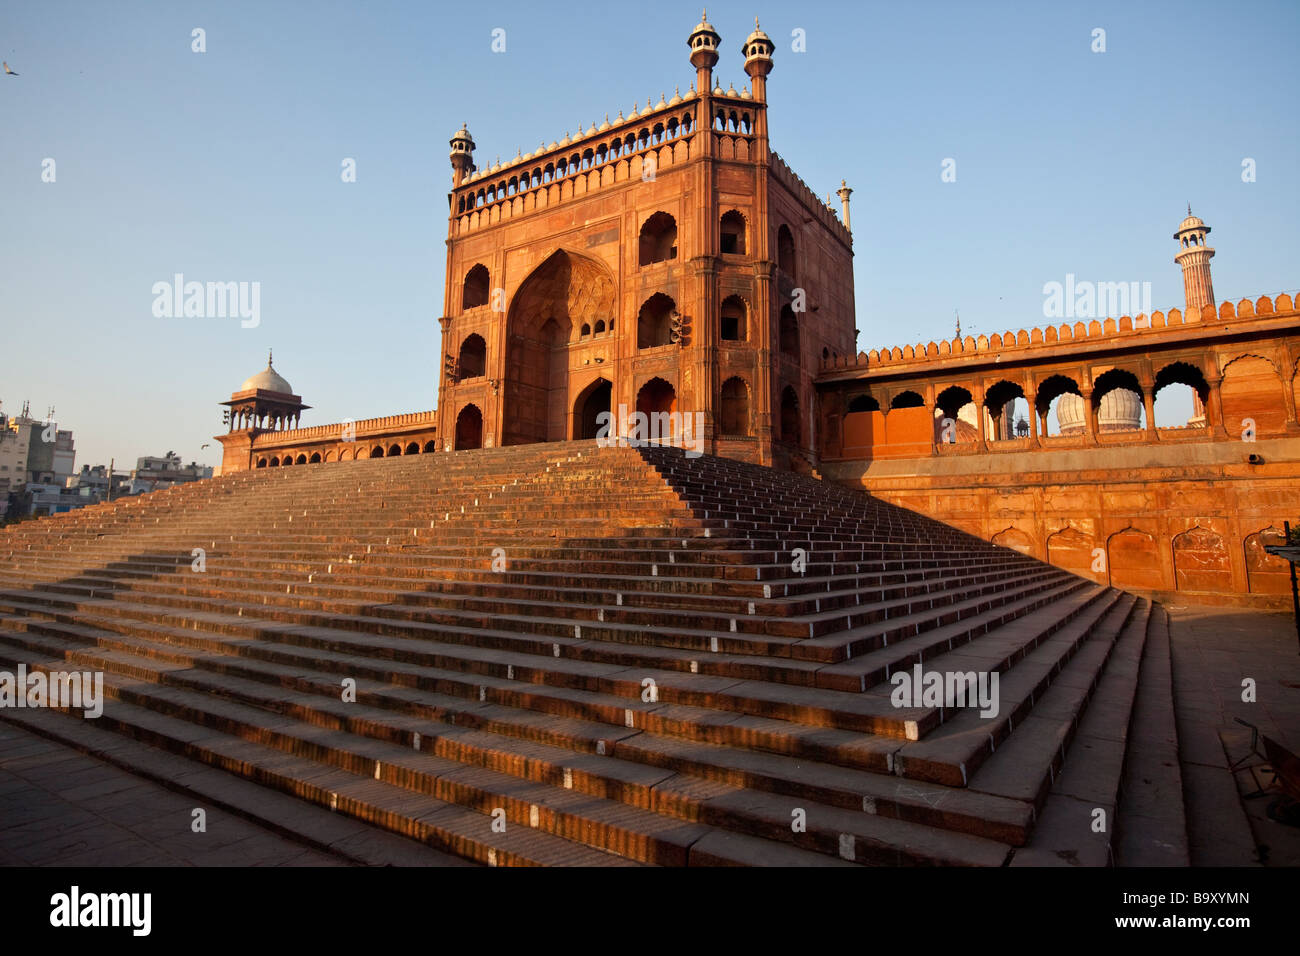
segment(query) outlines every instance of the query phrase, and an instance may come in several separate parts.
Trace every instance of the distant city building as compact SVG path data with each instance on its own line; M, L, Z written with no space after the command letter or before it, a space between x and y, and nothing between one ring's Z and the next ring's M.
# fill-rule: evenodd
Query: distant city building
M213 467L199 465L193 461L186 465L182 465L182 459L172 451L168 451L164 457L141 457L137 459L136 469L131 472L127 493L133 495L212 477Z

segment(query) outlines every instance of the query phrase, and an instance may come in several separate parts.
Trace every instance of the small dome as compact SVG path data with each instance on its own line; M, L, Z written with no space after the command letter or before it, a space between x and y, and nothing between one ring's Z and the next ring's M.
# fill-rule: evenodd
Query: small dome
M1188 205L1186 218L1181 222L1179 227L1174 236L1175 240L1179 238L1186 232L1192 230L1201 231L1208 233L1211 231L1201 218L1192 214L1190 203Z
M774 46L770 38L766 33L761 30L758 19L756 16L755 21L755 30L746 38L745 47L747 48L756 41L765 43L769 46Z
M610 129L611 125L609 119L608 114L606 113L603 121L598 128L598 131L602 132Z
M273 369L271 356L269 352L267 367L244 382L239 391L247 391L257 389L291 395L294 394L291 385Z
M705 9L702 13L701 21L690 34L693 39L697 34L706 33L711 34L714 38L715 44L720 37L713 26L707 20L707 12Z
M679 87L675 87L674 95L668 102L668 106L676 106L682 102L682 98L680 94Z

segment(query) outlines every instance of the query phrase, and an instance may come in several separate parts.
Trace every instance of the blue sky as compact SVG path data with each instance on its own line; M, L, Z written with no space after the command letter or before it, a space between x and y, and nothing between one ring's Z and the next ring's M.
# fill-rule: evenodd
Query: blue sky
M468 121L482 166L692 82L685 40L700 15L696 3L564 5L529 3L43 3L0 8L0 54L20 76L0 78L0 399L6 412L55 405L60 426L75 430L79 466L174 450L187 460L218 462L219 403L275 351L277 368L312 407L304 426L434 407L436 400L451 132ZM778 46L769 88L771 144L820 195L850 183L860 349L950 336L957 308L965 331L990 333L1042 324L1046 281L1149 281L1157 309L1183 303L1172 235L1188 204L1212 226L1214 285L1220 300L1300 287L1296 232L1300 200L1300 83L1294 66L1300 4L1178 2L1174 3L711 3L708 16L723 38L717 80L745 83L739 46L757 15ZM200 280L261 282L261 324L244 329L237 318L156 319L151 286L177 273ZM357 183L340 181L343 159L357 160ZM506 53L491 52L492 29L506 29ZM956 159L957 182L941 183L941 163ZM1257 182L1242 183L1242 159L1256 160ZM206 30L206 53L191 52L193 28ZM793 29L806 31L806 53L790 52ZM1090 51L1095 27L1106 30L1106 53ZM56 182L41 182L44 159L55 159Z

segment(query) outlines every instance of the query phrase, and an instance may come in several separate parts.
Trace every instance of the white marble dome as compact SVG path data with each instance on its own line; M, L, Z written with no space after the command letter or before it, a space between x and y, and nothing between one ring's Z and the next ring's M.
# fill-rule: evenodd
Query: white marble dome
M1132 430L1141 428L1143 404L1140 394L1127 389L1117 388L1105 394L1101 401L1097 419L1097 426L1100 431ZM1078 394L1066 393L1061 395L1056 405L1056 415L1061 434L1084 431L1085 426L1085 416L1083 400Z
M273 369L270 358L268 358L268 364L266 368L246 380L238 391L247 391L256 389L292 395L293 390L291 385Z

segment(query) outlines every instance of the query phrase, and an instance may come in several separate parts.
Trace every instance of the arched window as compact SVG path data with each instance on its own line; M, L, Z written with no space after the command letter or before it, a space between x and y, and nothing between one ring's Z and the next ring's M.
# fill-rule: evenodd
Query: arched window
M672 299L662 293L656 293L643 303L638 316L637 344L638 350L673 344L673 317L676 312L676 306Z
M490 296L490 278L488 270L483 264L476 264L466 275L463 286L462 310L466 310L487 304Z
M798 358L800 354L798 321L790 305L786 305L781 308L779 323L779 350L783 354Z
M795 243L793 235L788 226L783 224L779 227L777 241L777 265L791 280L797 279Z
M740 296L733 295L726 298L721 304L720 333L720 338L725 341L742 341L746 339L747 333L746 308L744 300Z
M744 255L746 251L745 236L745 220L739 212L733 210L726 213L721 217L720 228L720 251L724 254L731 254Z
M404 451L404 455L414 455L419 453L419 445L415 442L409 442Z
M640 232L639 253L639 264L643 266L675 259L677 255L677 228L674 217L663 212L657 212L647 219Z
M464 379L479 377L485 374L486 358L486 342L479 334L471 334L465 338L460 348L457 367L459 378Z

